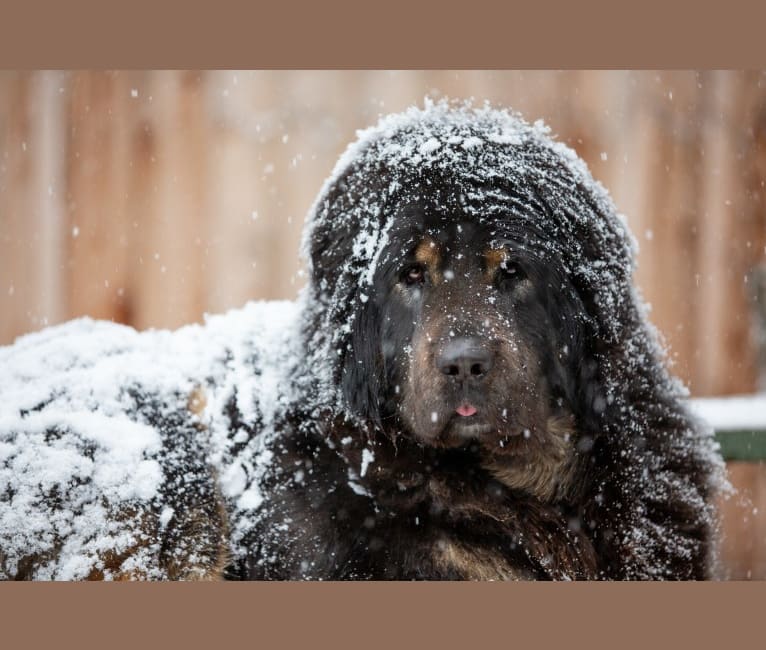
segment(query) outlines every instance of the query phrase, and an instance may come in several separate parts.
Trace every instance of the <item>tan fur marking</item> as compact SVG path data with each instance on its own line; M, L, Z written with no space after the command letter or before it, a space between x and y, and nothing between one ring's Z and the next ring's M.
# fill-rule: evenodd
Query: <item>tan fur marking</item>
M155 567L170 580L195 581L210 581L223 580L224 572L230 561L228 542L228 516L221 494L216 489L215 502L217 517L201 509L181 514L181 520L174 526L180 526L179 532L191 543L188 551L177 557L171 553L170 558L157 558ZM106 576L115 581L144 581L156 578L138 568L124 568L126 562L153 544L161 541L163 535L156 515L146 513L135 521L134 532L141 533L139 542L119 553L109 549L100 555L100 567L93 567L86 580L104 580ZM135 513L129 508L116 515L118 519L132 520Z
M228 514L222 496L218 488L216 488L215 502L218 518L212 517L201 510L193 512L183 523L184 534L192 538L197 538L200 542L196 561L190 557L183 558L177 563L172 563L164 568L171 580L197 581L214 581L223 580L224 570L231 560L228 543L229 535ZM217 538L215 545L201 544L202 540L209 537L212 528ZM216 485L219 485L216 476Z
M219 544L217 550L215 563L211 566L202 568L194 568L187 572L183 580L208 581L220 581L224 579L224 571L232 559L227 541L229 536L228 515L222 497L216 489L218 511L221 523L219 533L220 533Z
M142 581L149 580L148 573L138 568L122 569L123 563L130 558L139 554L142 550L146 550L156 536L157 518L150 512L130 506L126 506L114 513L112 519L126 526L132 532L137 534L135 543L120 552L110 549L106 549L99 553L99 566L94 566L86 578L89 581L104 581L108 573L110 580L119 581Z
M491 282L494 278L497 271L503 262L508 259L508 253L506 249L503 248L499 249L487 249L484 254L486 265L486 279Z
M149 579L144 572L136 571L128 571L115 574L112 579L113 581L120 582L146 581ZM103 576L102 574L99 578L89 577L88 580L103 580Z
M451 540L441 539L434 545L434 559L437 565L444 570L454 570L465 580L480 581L505 580L520 580L528 577L513 569L501 555L485 548L466 547Z
M483 465L496 479L511 489L522 490L546 502L557 500L566 496L572 487L575 470L572 451L574 443L574 433L572 417L551 417L548 421L548 431L554 435L551 445L547 447L544 454L538 455L531 462L526 463L517 458L494 458Z
M207 405L206 393L203 386L197 386L190 394L187 403L187 409L194 415L201 416Z
M441 255L437 245L431 238L425 238L417 247L415 253L415 259L425 266L431 278L432 282L436 283L441 280L440 268L441 260Z

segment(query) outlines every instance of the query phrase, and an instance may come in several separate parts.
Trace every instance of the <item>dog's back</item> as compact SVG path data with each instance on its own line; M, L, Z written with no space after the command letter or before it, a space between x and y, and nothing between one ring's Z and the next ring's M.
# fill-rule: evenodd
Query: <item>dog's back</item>
M124 326L83 319L20 338L14 345L0 350L0 574L5 579L59 579L206 578L220 576L237 538L262 499L257 483L266 461L264 439L272 428L281 383L289 365L291 332L295 311L291 303L253 303L243 309L209 319L204 326L189 326L175 332L153 331L141 333Z

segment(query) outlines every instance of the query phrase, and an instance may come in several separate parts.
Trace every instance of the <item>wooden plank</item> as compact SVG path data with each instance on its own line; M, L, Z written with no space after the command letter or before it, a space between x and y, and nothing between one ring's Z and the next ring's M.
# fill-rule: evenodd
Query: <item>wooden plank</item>
M694 377L693 390L696 395L722 395L747 392L753 389L757 377L756 361L757 357L752 334L752 314L746 279L751 270L747 252L747 242L760 235L747 225L747 189L743 182L743 125L747 123L749 107L745 107L742 102L747 79L739 73L710 72L702 76L704 106L701 165L704 181L700 186L701 202L697 226L699 230L697 271L701 288L694 303L696 327Z
M4 104L3 153L0 177L0 263L0 342L9 342L17 335L62 321L64 315L62 269L63 250L61 245L63 232L64 170L65 149L63 139L65 124L61 89L64 75L57 72L17 73L5 77L2 100Z
M764 517L763 505L766 501L766 474L763 463L734 461L727 464L729 478L732 484L738 488L736 492L720 498L721 526L723 537L720 553L721 572L727 579L766 579L766 555L764 551L766 536L766 517Z
M207 205L208 176L207 139L208 132L202 99L203 73L152 72L144 74L135 87L137 119L131 135L131 162L133 169L129 193L128 210L131 232L130 238L132 323L138 328L157 327L172 328L201 319L204 309L205 240L208 220Z
M71 318L83 315L126 323L132 323L131 310L129 240L131 233L127 216L128 187L131 168L129 144L129 116L130 86L128 74L108 72L72 73L69 82L67 193L67 223L65 243L66 267L68 272L67 315Z
M757 162L763 155L762 123L766 100L763 89L752 76L744 73L711 72L702 74L700 80L704 108L701 135L699 233L697 255L700 290L694 303L696 329L693 365L693 389L697 395L747 392L754 389L757 376L757 356L750 288L746 281L762 251L764 226L763 208L754 192L752 172L758 169ZM722 549L722 560L736 578L766 578L766 544L762 543L766 508L762 487L766 482L766 468L758 463L744 469L739 463L729 463L729 476L738 496L721 502L724 537ZM743 513L742 499L748 502L748 511Z
M266 207L260 180L263 176L265 165L260 148L262 126L253 108L253 101L259 90L270 97L269 91L253 80L253 73L221 71L208 73L204 90L207 115L211 136L208 154L210 161L208 222L204 232L205 308L212 312L224 311L254 297L271 298L279 293L268 285L272 280L278 286L281 273L273 245L281 236Z
M210 73L206 99L213 131L210 152L212 163L210 199L212 215L207 233L209 279L206 289L206 303L213 312L228 309L254 298L270 299L295 296L296 287L289 282L296 277L297 255L288 258L282 253L286 240L294 241L298 238L288 226L295 217L287 206L300 189L288 175L290 163L288 147L295 146L294 109L274 111L272 106L290 104L284 100L293 72L279 75L268 72L226 72Z

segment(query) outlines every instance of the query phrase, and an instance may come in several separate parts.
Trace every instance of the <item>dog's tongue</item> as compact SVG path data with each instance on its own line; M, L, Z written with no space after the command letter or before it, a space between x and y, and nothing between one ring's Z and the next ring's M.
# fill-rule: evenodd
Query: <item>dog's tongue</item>
M462 416L466 417L474 415L478 411L474 407L468 404L464 404L457 408L457 413Z

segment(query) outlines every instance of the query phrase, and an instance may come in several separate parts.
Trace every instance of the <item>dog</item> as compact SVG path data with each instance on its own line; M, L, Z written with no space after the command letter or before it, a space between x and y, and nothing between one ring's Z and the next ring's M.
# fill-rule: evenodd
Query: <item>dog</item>
M715 568L715 496L723 481L723 464L710 429L694 419L683 405L684 387L668 373L662 349L632 282L634 247L626 222L574 152L554 140L542 123L529 124L508 111L446 102L426 103L362 131L340 159L309 213L302 243L310 280L295 303L258 303L174 332L136 332L124 326L81 320L27 336L0 352L0 462L0 573L9 579L305 579L329 580L706 579Z

